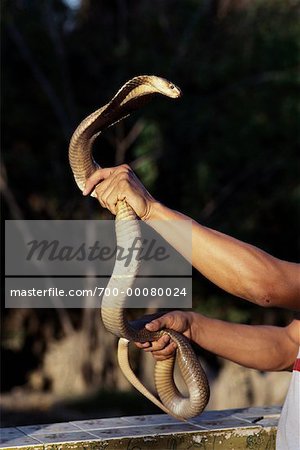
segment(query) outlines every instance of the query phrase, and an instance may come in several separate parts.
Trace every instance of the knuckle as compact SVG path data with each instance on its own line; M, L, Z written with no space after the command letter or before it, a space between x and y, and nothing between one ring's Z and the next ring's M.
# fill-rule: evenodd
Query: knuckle
M119 175L123 173L128 174L130 170L130 168L128 164L122 164L118 166L117 166L115 170L116 174Z
M160 346L156 343L158 342L152 342L152 344L150 348L151 348L151 351L156 352L160 351Z
M123 177L121 176L118 182L119 188L123 190L127 189L128 185L129 185L128 180L127 178L123 176Z
M97 195L103 196L102 195L104 191L104 188L102 184L101 183L97 185L96 184L95 188Z
M105 197L103 192L101 192L97 191L97 196L100 202L104 203L105 201Z
M165 345L166 344L161 343L163 344L157 344L156 350L157 349L159 351L164 351Z
M125 181L129 180L128 179L127 174L124 174L122 171L120 174L119 172L117 179L118 177L118 182Z

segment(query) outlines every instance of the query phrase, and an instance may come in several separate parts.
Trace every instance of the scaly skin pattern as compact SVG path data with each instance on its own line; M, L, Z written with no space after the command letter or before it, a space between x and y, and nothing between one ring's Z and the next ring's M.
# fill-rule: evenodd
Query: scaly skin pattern
M137 330L130 325L125 315L126 295L119 294L118 297L103 296L101 308L101 314L104 325L108 331L121 338L118 353L119 364L124 374L135 387L164 411L177 418L183 420L199 415L208 403L209 397L209 384L205 373L187 338L173 330L166 329L155 332L151 332L145 329ZM92 148L94 140L106 129L121 120L140 107L154 96L158 94L173 98L178 98L182 94L174 84L160 77L146 75L133 78L123 85L111 101L84 119L76 129L71 139L69 149L69 161L78 187L83 191L87 179L100 167L94 160L92 156ZM158 340L163 334L167 334L177 345L176 356L163 361L156 362L155 369L155 383L159 398L154 397L142 384L137 378L131 369L128 357L128 343L131 341L142 342ZM124 201L118 201L116 219L116 237L118 246L127 248L133 240L140 242L137 238L141 236L139 222L135 213L129 205ZM107 287L107 292L111 292L115 287L119 292L125 292L132 286L139 268L139 261L134 258L126 268L122 261L116 260L113 272ZM182 395L176 387L173 377L175 359L177 359L181 374L188 390L188 396ZM96 196L94 190L91 195Z

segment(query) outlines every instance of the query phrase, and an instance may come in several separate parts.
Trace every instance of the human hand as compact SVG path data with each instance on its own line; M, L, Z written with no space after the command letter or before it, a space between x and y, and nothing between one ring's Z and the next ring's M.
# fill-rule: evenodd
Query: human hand
M119 166L110 168L99 169L94 172L91 177L87 180L83 195L88 195L94 188L101 206L110 210L115 216L116 212L116 205L119 200L124 200L132 207L135 212L142 220L146 220L150 218L151 208L155 200L146 189L129 166L125 164Z
M164 328L168 328L178 332L186 336L187 338L192 340L192 331L193 313L181 311L172 311L152 321L145 325L145 328L150 331L157 331ZM146 352L151 352L153 356L156 360L163 360L171 357L174 353L176 349L176 344L170 340L169 336L165 335L156 341L141 343L135 342L136 346L142 349Z

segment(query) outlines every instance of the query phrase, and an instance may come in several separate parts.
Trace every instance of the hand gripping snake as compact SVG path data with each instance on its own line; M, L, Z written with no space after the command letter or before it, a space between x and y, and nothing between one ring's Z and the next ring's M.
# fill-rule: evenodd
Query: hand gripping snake
M137 331L125 317L125 309L126 295L120 293L125 292L133 283L139 268L139 260L134 257L127 268L121 261L116 260L112 275L108 284L106 292L113 292L113 288L117 288L119 293L118 297L103 296L101 311L103 323L107 330L119 337L118 356L119 365L127 379L145 396L165 412L181 420L185 420L201 413L207 404L209 397L209 385L206 375L197 358L187 338L174 330L166 329L155 332L151 332L144 328ZM99 168L92 156L92 148L94 140L104 130L118 122L137 109L155 95L159 94L172 98L178 98L181 94L180 90L172 83L160 77L146 75L133 78L123 85L110 102L90 115L82 121L75 131L71 139L69 149L69 159L76 183L82 191L87 179ZM128 346L130 341L141 342L151 342L156 340L166 333L177 345L176 355L168 359L156 362L154 375L156 389L160 400L146 389L131 369L128 356ZM115 221L117 245L122 248L128 248L128 244L140 236L139 220L131 207L127 203L125 199L117 202L117 212ZM181 374L188 390L187 397L180 393L176 386L173 376L175 359L177 359ZM90 195L96 197L95 189Z

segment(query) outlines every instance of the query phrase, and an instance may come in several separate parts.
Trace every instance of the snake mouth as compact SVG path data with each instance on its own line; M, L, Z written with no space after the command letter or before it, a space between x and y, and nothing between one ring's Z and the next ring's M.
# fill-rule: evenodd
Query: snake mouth
M180 98L182 96L182 92L177 86L172 83L169 84L169 89L173 92L171 93L173 94L168 97L175 98Z

